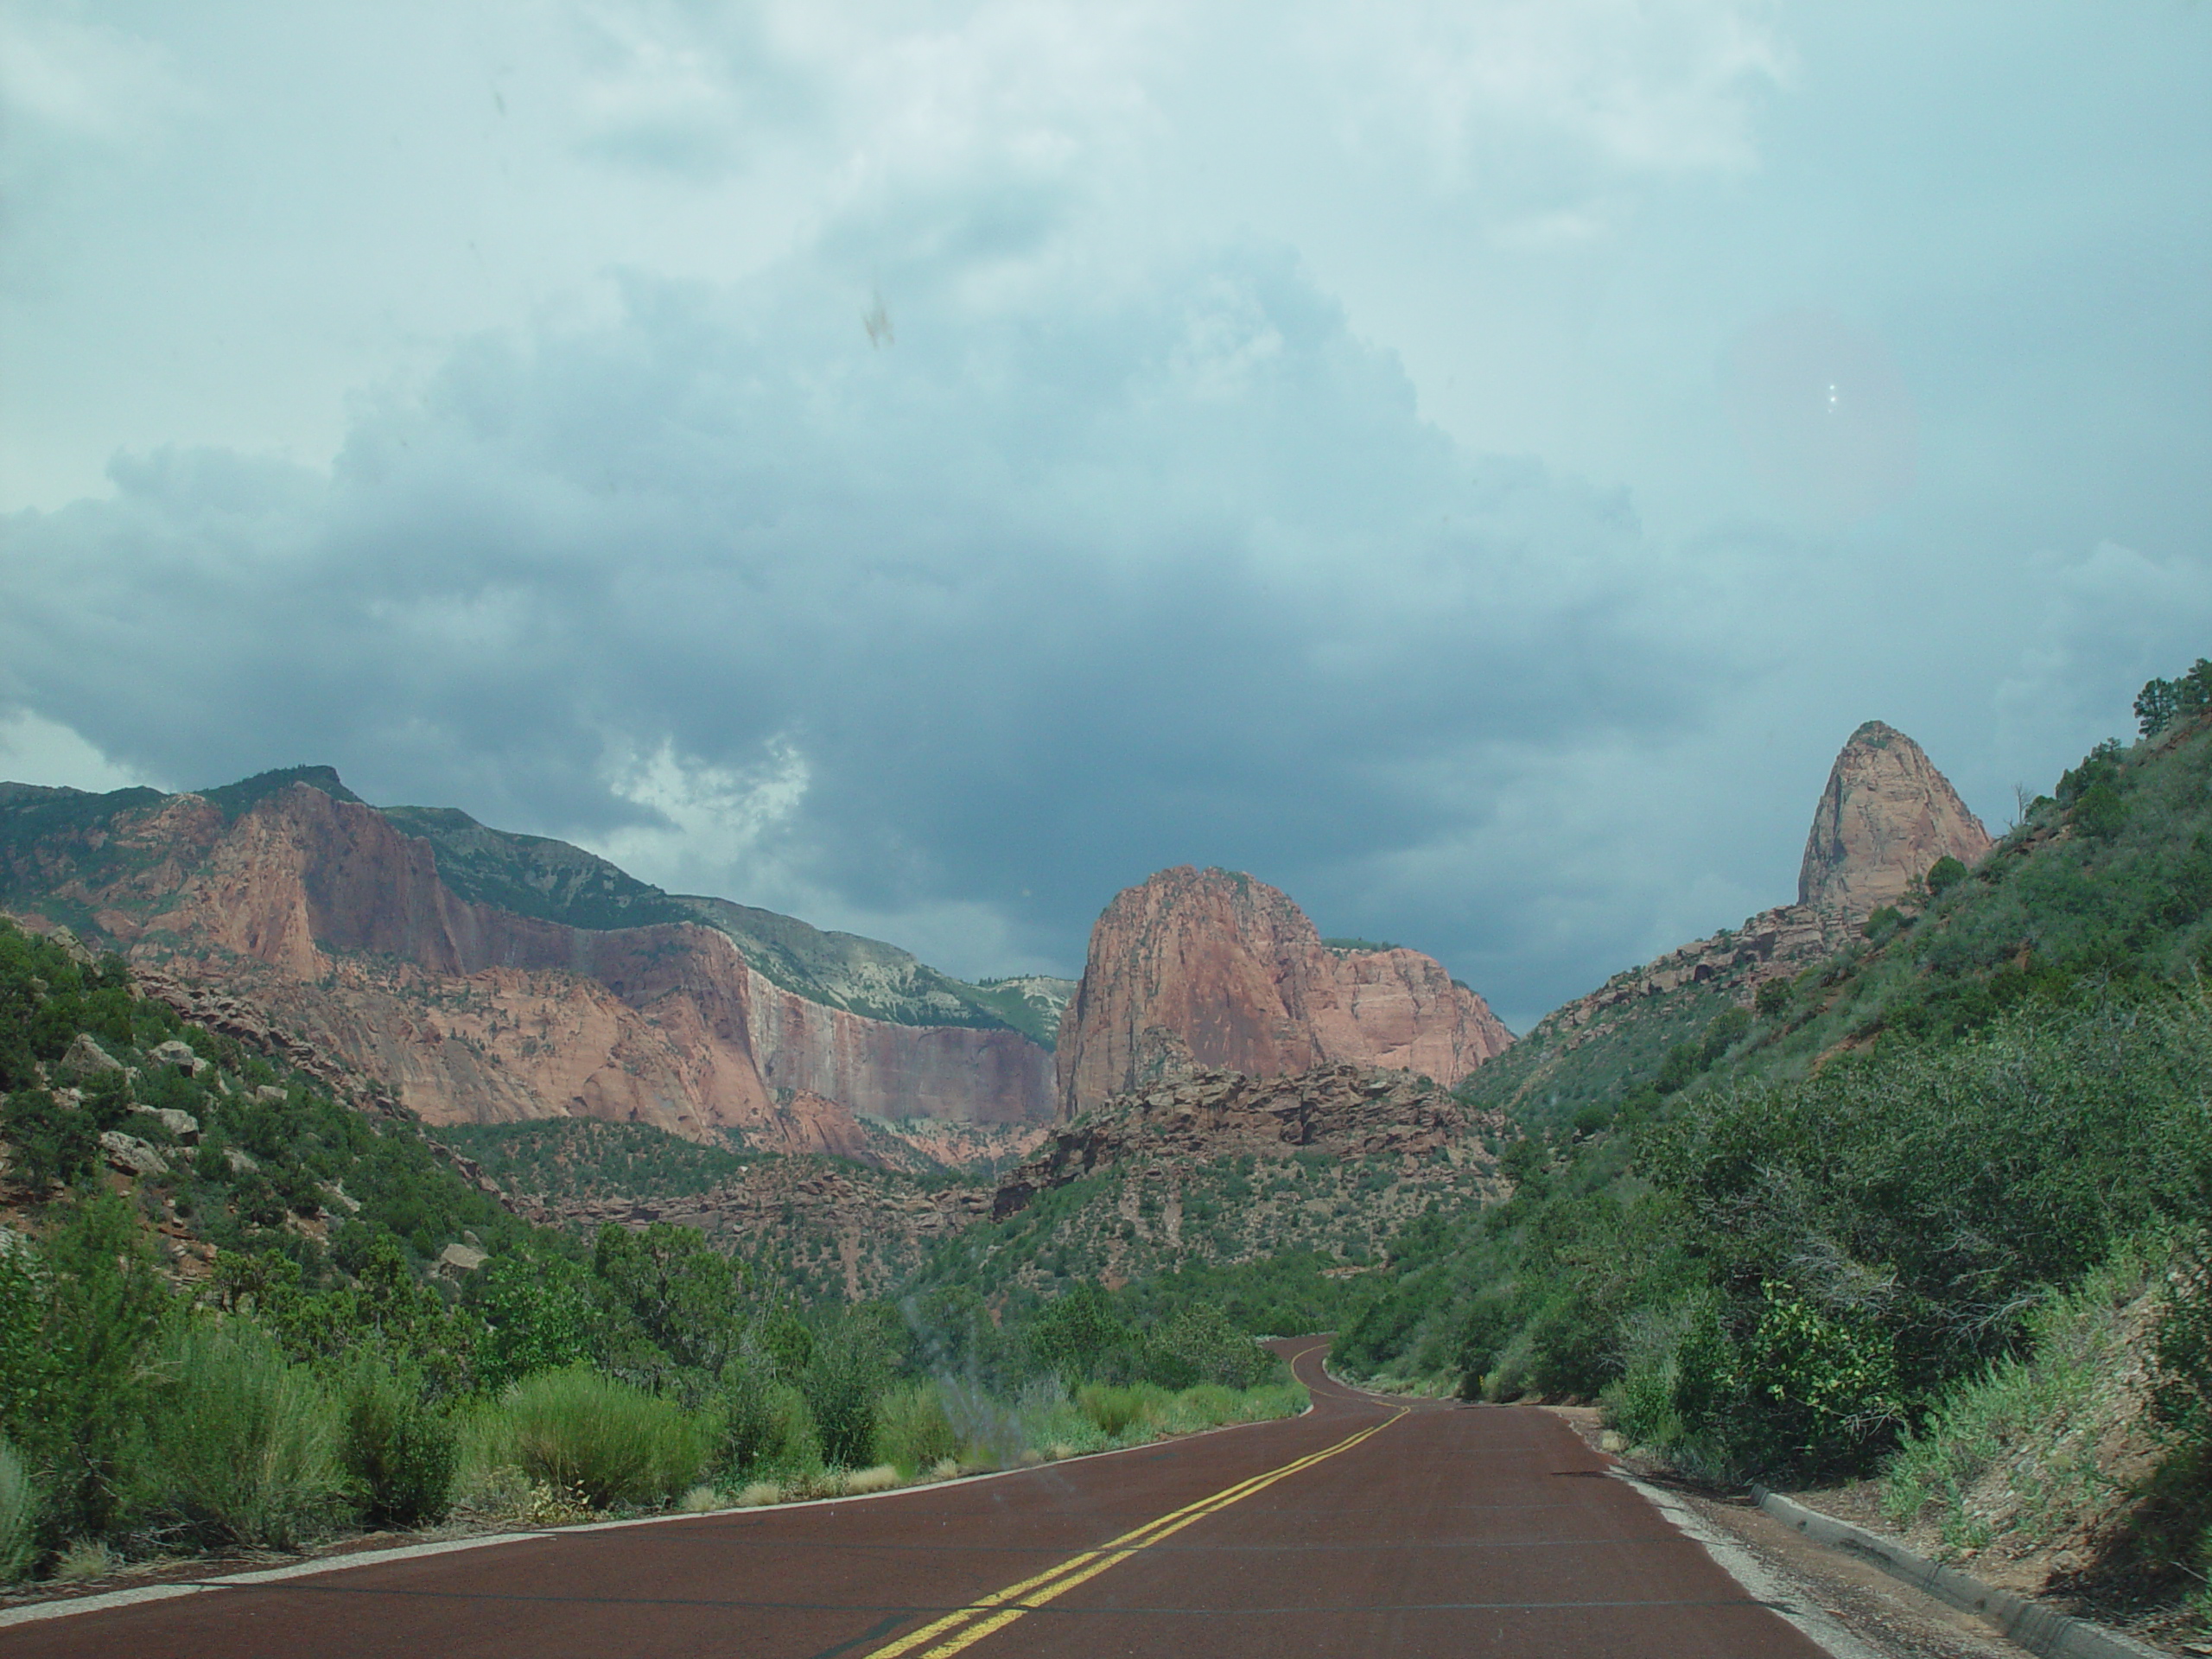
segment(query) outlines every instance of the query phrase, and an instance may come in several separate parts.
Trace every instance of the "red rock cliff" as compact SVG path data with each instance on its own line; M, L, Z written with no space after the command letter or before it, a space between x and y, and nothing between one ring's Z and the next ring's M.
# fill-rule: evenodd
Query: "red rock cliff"
M1285 893L1242 874L1181 866L1117 894L1094 926L1084 978L1062 1020L1058 1059L1060 1113L1071 1117L1118 1093L1217 1067L1262 1079L1286 1076L1332 1062L1418 1071L1450 1088L1512 1039L1478 995L1454 983L1434 959L1408 949L1342 953L1323 945L1311 921Z
M138 960L246 994L321 1048L391 1085L406 1104L435 1123L576 1114L646 1122L696 1137L717 1126L739 1127L775 1149L855 1151L866 1141L854 1113L1010 1123L1052 1115L1052 1055L1011 1031L897 1026L810 1003L753 971L728 937L703 925L674 924L591 931L462 900L441 880L430 844L402 833L376 810L297 784L262 801L232 823L196 796L175 797L117 829L143 857L137 874L103 892L82 893Z
M1801 870L1798 903L1854 928L1877 908L1898 902L1912 881L1945 855L1973 866L1991 849L1993 838L1915 741L1880 721L1867 721L1853 733L1834 763L1811 826Z

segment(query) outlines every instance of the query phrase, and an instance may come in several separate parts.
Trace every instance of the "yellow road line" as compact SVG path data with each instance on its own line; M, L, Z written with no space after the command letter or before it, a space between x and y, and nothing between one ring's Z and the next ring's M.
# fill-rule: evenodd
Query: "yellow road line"
M1270 1485L1362 1443L1406 1414L1402 1407L1391 1416L1333 1445L1254 1477L1147 1522L1097 1548L1082 1553L1004 1589L985 1596L869 1653L865 1659L896 1659L934 1641L918 1659L947 1659L1023 1615L1174 1533Z

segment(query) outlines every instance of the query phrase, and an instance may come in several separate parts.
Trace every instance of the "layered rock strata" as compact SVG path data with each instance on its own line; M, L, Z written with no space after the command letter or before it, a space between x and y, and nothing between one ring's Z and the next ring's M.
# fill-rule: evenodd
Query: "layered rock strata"
M158 798L78 836L79 871L67 836L33 849L48 887L173 986L199 986L234 1026L285 1034L299 1062L359 1071L430 1123L577 1115L647 1122L696 1138L734 1127L769 1149L868 1154L856 1114L1014 1123L1050 1117L1053 1084L1050 1053L1013 1030L894 1025L809 1001L753 971L726 933L686 920L591 931L461 899L439 878L435 849L365 804L294 782L232 817L199 795Z
M1411 950L1341 950L1325 945L1306 915L1283 893L1244 874L1185 867L1164 871L1116 896L1093 928L1084 976L1061 1020L1058 1059L1058 1110L1071 1119L1120 1092L1217 1068L1266 1079L1330 1063L1408 1070L1450 1087L1513 1040L1478 995L1455 982L1434 959Z

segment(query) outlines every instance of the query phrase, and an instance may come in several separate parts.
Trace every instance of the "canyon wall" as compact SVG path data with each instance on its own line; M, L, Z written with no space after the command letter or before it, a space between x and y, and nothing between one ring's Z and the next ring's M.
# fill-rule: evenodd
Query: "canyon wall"
M685 921L593 931L461 899L439 876L434 849L364 804L296 782L232 819L200 796L172 796L92 833L103 880L61 880L56 893L92 910L98 925L141 963L245 995L324 1052L386 1083L403 1103L434 1123L576 1115L650 1122L692 1137L733 1127L771 1149L866 1154L857 1114L1008 1123L1049 1117L1054 1092L1051 1053L1011 1030L894 1025L810 1002L753 971L723 932Z

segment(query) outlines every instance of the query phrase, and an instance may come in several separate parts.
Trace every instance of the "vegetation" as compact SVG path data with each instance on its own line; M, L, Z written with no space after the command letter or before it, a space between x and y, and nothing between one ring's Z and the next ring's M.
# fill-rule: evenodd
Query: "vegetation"
M509 1190L553 1201L652 1195L669 1198L707 1192L731 1179L764 1154L746 1154L726 1144L691 1142L652 1125L578 1118L556 1118L505 1123L447 1125L437 1129L437 1139L477 1161L487 1177Z
M1876 914L1860 943L1741 1007L1685 995L1620 1031L1574 1072L1580 1102L1519 1096L1522 1137L1504 1148L1513 1198L1486 1211L1435 1207L1389 1243L1389 1266L1346 1323L1333 1363L1388 1384L1454 1388L1473 1397L1599 1398L1630 1440L1707 1475L1820 1478L1888 1469L1891 1500L1960 1549L1987 1541L1999 1465L2037 1489L2004 1512L2023 1535L2102 1516L2107 1552L2145 1596L2201 1581L2212 1512L2212 1327L2196 1223L2212 1209L2212 1020L2200 978L2212 962L2212 728L2198 690L2155 691L2142 743L2100 745L1974 870L1938 865L1910 902ZM2103 1428L2141 1424L2154 1474L2094 1477ZM2155 1389L2113 1388L2115 1344L2142 1355L2158 1282ZM2140 1300L2132 1327L2115 1323L2113 1300Z
M127 1559L181 1548L293 1548L346 1527L433 1525L455 1509L539 1525L613 1510L861 1488L1084 1450L1303 1406L1275 1362L1217 1313L1182 1306L1116 1306L1093 1287L1059 1307L1031 1301L996 1319L970 1288L854 1307L799 1297L789 1262L732 1258L689 1229L605 1227L589 1241L526 1224L474 1188L413 1123L374 1122L295 1074L132 995L123 967L0 922L0 1120L10 1202L22 1226L0 1234L0 1570L95 1575ZM565 1173L572 1190L718 1177L734 1154L595 1124L456 1137L501 1170ZM1132 1409L1079 1403L1093 1383L1141 1391ZM479 1245L487 1259L470 1273L444 1264L452 1243ZM126 1177L102 1132L143 1143Z

